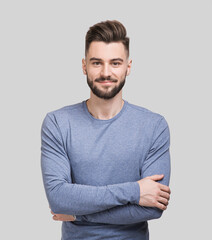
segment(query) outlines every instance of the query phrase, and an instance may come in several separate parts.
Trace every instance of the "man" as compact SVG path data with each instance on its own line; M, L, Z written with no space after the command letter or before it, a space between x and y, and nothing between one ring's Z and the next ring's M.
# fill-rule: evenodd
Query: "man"
M42 124L42 145L41 164L44 184L46 193L54 220L62 220L62 240L89 239L115 239L120 240L124 239L145 240L149 239L148 220L159 218L167 207L170 196L169 182L170 176L170 156L169 152L170 138L169 129L166 121L163 116L141 107L132 104L122 98L122 89L125 83L125 78L130 72L132 62L129 58L129 39L126 35L126 28L119 21L104 21L96 24L89 29L86 36L85 58L82 62L83 73L87 76L87 82L91 90L89 99L48 113Z

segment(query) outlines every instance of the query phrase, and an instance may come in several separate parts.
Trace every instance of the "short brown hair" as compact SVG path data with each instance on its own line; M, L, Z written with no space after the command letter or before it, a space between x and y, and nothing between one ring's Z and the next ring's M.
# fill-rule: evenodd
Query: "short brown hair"
M86 35L85 51L85 55L86 55L89 49L90 45L92 41L102 41L107 43L114 42L119 42L119 41L123 43L129 57L129 37L126 36L127 34L126 30L123 24L116 20L110 21L112 20L106 20L108 21L101 22L94 25L90 27Z

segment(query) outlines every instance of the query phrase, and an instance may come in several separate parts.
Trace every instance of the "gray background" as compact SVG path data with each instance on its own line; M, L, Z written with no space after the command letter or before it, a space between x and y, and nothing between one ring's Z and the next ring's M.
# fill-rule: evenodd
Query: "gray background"
M117 19L126 26L130 40L131 50L130 55L133 61L132 71L123 90L123 98L134 104L142 106L164 115L170 126L171 136L172 173L170 186L172 194L169 207L160 220L149 221L151 240L158 239L168 240L173 239L211 239L211 233L209 219L211 212L211 148L212 118L211 110L212 52L212 25L212 1L190 1L186 0L170 1L109 1L45 1L0 1L0 72L1 86L0 90L1 118L0 131L1 143L1 199L1 207L0 218L1 224L0 239L47 239L56 240L60 239L61 222L52 221L42 183L40 167L40 129L42 121L46 113L64 106L83 101L91 95L81 68L81 60L84 56L84 38L87 31L90 26L100 21Z

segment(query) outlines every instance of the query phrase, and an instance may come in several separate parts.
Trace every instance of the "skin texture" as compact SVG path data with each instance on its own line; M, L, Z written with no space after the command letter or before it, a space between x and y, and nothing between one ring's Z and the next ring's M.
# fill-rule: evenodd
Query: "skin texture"
M109 119L115 116L121 109L123 105L122 94L122 87L124 86L126 78L130 73L132 62L129 58L124 46L121 42L106 43L93 41L91 44L86 56L82 61L82 69L87 78L87 82L90 89L90 99L88 99L86 103L89 111L96 119ZM137 181L140 187L140 197L139 206L156 207L162 210L166 210L170 197L170 188L157 182L163 178L163 175L153 175ZM60 214L56 214L51 211L53 220L58 221L74 221L75 218L71 215ZM106 83L100 83L104 81Z

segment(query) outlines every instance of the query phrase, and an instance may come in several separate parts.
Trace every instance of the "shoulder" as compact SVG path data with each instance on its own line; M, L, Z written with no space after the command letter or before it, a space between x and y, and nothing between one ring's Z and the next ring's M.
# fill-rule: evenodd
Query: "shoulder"
M55 110L51 111L46 114L50 115L54 115L57 116L61 115L68 114L75 112L75 111L80 109L82 106L82 102L78 103L77 103L70 105L65 106Z
M167 122L164 116L159 113L153 111L142 106L137 105L130 103L128 103L128 115L127 117L129 121L132 124L138 127L138 130L140 126L144 132L150 133L154 134L153 133L158 131L162 131L165 129L169 129L168 123Z
M60 119L68 118L72 115L77 114L80 110L81 112L82 106L82 102L78 103L77 103L70 105L68 105L52 111L48 112L47 115L48 116L51 118L55 118Z
M164 116L156 112L153 112L153 111L142 106L136 105L128 102L128 107L130 115L139 119L140 120L148 121L158 122L164 119Z
M68 124L69 124L69 122L73 117L77 116L77 118L82 114L80 114L82 111L82 102L81 102L65 106L55 110L48 112L47 113L43 121L43 123L49 124L50 123L55 124L59 126L64 126Z

